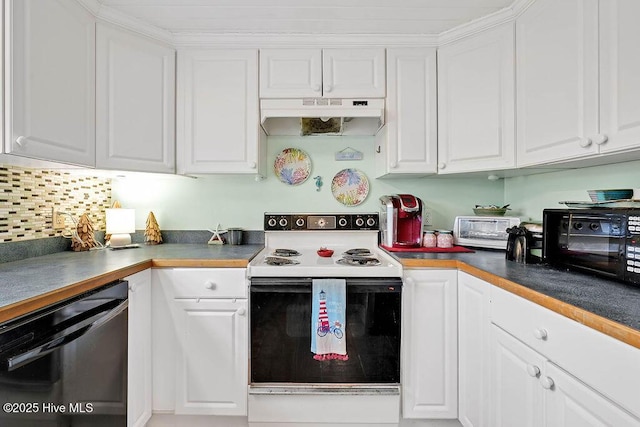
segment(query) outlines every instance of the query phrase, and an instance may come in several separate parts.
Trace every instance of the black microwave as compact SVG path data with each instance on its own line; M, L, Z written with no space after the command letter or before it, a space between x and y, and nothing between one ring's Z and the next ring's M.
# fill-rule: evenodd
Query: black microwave
M589 208L587 209L544 209L543 214L543 260L549 264L589 272L640 286L640 208Z

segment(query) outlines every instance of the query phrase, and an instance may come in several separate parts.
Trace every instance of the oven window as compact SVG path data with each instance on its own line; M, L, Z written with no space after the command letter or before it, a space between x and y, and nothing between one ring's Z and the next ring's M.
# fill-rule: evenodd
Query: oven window
M399 279L367 279L365 284L361 279L347 279L346 340L348 360L315 360L311 351L311 280L301 279L299 284L254 285L252 278L251 297L251 383L400 383L400 331L401 283Z

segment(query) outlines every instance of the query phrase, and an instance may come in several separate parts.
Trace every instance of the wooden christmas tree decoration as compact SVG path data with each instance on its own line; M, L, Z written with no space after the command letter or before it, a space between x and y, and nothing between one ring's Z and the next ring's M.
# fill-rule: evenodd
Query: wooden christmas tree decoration
M146 223L145 236L145 240L147 244L158 244L162 243L162 238L159 226L155 217L152 211L151 211L148 216Z
M85 212L80 218L77 225L76 230L76 234L72 240L72 244L71 246L73 251L88 251L89 249L98 246L94 236L94 230L93 225L88 215Z

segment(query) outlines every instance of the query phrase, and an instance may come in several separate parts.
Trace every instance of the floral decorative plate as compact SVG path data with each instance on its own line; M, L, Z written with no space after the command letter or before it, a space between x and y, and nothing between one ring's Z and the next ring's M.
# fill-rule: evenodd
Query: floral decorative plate
M350 169L352 168L342 170L335 175L332 181L331 188L334 198L345 206L356 206L365 201L369 191L369 181L365 174L357 169Z
M304 151L297 148L285 148L276 158L274 164L274 173L280 180L282 182L289 185L297 185L303 183L310 176L311 170L311 161L308 155Z

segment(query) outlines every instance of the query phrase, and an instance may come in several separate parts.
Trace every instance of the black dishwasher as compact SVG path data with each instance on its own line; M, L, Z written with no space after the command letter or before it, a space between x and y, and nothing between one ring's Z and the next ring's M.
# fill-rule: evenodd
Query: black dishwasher
M127 402L127 369L128 283L124 281L117 281L81 295L0 325L0 427L47 426L63 427L72 426L112 427L126 426Z

